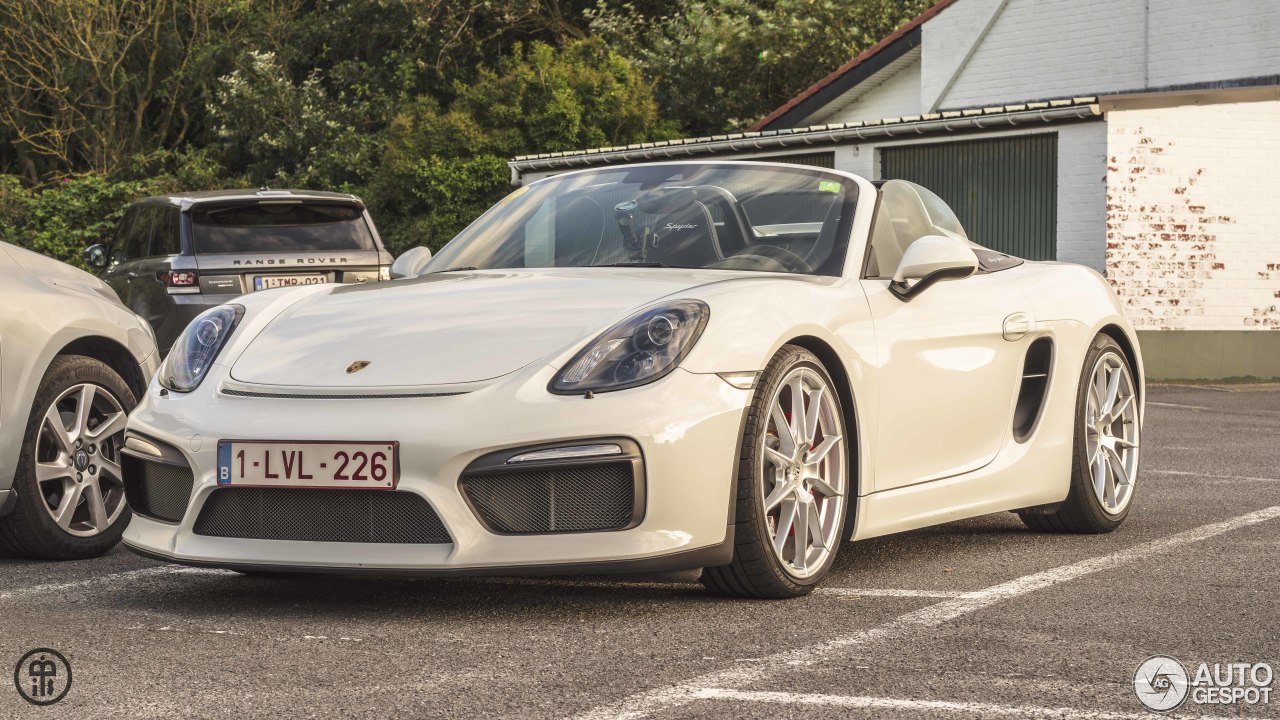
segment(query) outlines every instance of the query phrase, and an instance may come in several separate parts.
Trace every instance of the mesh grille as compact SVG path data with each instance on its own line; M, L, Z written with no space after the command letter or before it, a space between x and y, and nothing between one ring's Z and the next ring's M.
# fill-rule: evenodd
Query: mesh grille
M451 538L434 510L421 496L407 492L359 490L284 488L226 488L215 490L205 502L194 525L194 533L208 536L253 539L356 543L397 543L430 544L451 542Z
M635 511L635 482L630 464L624 462L596 465L496 474L468 476L464 481L463 490L487 527L497 532L518 533L574 532L623 528L630 523Z
M142 516L170 523L180 522L184 516L193 487L193 474L189 467L145 461L121 452L121 468L127 501L134 512Z

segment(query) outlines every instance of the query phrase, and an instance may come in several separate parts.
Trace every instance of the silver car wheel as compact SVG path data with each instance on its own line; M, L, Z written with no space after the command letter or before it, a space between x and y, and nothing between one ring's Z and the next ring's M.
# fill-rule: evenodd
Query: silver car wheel
M1086 438L1086 451L1094 491L1104 511L1112 515L1122 513L1133 496L1138 464L1139 441L1138 404L1133 380L1125 360L1114 352L1107 352L1099 358L1090 374L1090 384L1083 421Z
M772 546L786 572L796 578L806 578L820 571L840 542L837 536L846 505L847 481L844 433L838 402L833 390L817 372L807 367L797 367L784 377L770 403L760 466L763 470L761 480L765 519Z
M68 388L47 408L40 425L35 444L35 475L44 508L63 531L78 537L91 537L106 531L120 516L126 506L119 457L127 416L119 400L101 386L83 383Z

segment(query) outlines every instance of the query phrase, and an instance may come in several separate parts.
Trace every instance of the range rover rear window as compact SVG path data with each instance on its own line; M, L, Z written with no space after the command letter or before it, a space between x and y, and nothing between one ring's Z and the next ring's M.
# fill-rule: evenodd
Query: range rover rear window
M375 250L373 237L359 207L332 204L272 203L202 208L194 210L191 214L195 253L202 254Z

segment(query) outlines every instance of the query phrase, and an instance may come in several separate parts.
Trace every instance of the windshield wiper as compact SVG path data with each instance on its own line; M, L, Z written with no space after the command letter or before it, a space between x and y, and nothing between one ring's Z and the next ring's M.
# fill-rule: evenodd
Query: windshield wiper
M429 274L435 274L448 272L461 271L474 271L480 268L473 266L456 266L458 267L453 267L442 270L435 271Z
M669 268L670 266L664 263L648 261L631 261L627 262L619 262L590 266L593 267L641 267L664 268Z

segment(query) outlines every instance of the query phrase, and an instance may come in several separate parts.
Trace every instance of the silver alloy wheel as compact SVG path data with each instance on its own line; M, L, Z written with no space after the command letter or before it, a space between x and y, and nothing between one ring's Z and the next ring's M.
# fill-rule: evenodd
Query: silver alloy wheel
M117 398L100 386L84 383L66 389L46 410L37 433L34 452L36 480L44 506L59 528L73 536L92 537L108 529L120 516L126 507L119 457L127 415Z
M800 366L786 375L771 400L760 466L763 470L761 484L766 523L772 546L786 572L797 578L807 578L822 569L841 540L837 535L845 509L847 485L842 421L834 391L820 375L811 368Z
M1121 513L1128 505L1133 495L1138 465L1139 441L1138 401L1133 380L1125 360L1115 352L1106 352L1096 362L1089 376L1090 384L1083 421L1086 434L1086 449L1093 488L1104 511L1112 515Z

